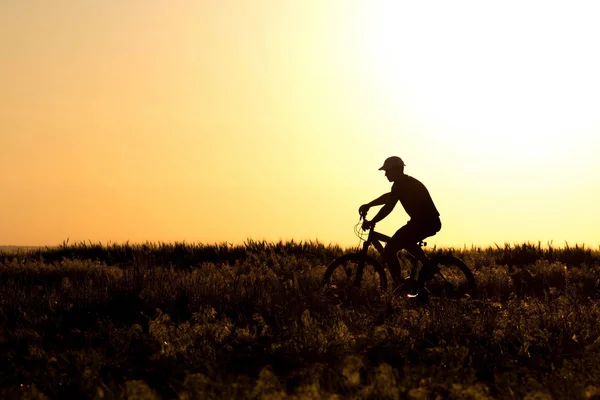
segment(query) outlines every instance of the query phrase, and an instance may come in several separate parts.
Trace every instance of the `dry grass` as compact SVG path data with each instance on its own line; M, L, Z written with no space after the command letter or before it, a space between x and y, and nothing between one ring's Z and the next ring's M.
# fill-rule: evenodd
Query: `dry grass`
M543 398L592 398L600 393L600 253L580 247L544 248L528 244L498 248L450 249L472 268L479 286L478 298L466 300L431 299L430 304L420 305L388 292L381 294L359 290L341 293L322 289L320 283L327 262L349 250L315 243L279 243L249 242L243 246L166 243L132 245L66 244L59 248L0 252L0 354L6 367L0 370L0 393L2 397L105 398L356 398Z

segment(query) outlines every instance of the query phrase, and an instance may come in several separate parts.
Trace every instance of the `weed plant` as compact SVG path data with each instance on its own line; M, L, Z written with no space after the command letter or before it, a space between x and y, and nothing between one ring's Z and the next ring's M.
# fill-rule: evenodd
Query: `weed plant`
M320 286L327 263L339 255L353 250L311 242L270 243L249 241L241 246L176 243L115 244L66 243L59 247L0 252L0 397L5 398L266 398L275 399L326 398L425 398L541 398L591 399L600 397L600 252L582 247L545 247L529 244L496 246L491 248L433 249L429 253L450 251L465 261L473 271L479 287L477 297L458 301L434 297L424 306L396 293L357 289L346 292Z

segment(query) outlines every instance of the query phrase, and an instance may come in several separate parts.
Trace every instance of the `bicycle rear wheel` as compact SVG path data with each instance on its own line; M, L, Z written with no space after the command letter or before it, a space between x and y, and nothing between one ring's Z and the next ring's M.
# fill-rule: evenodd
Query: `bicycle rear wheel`
M428 295L439 297L444 297L456 299L470 297L474 297L476 293L476 284L473 274L463 261L451 255L439 255L430 260L436 264L436 269L434 274L422 284Z
M358 253L354 253L338 257L329 264L323 278L323 284L340 289L346 289L351 286L359 286L365 289L371 288L382 291L387 288L387 276L384 268L378 261L371 257Z

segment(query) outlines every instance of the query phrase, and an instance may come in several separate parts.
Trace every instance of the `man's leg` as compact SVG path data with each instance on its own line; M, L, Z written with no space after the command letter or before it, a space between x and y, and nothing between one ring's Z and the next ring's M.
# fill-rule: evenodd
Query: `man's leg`
M401 267L398 259L397 254L401 249L396 247L393 243L388 243L385 248L384 253L384 257L389 270L395 284L397 285L402 282L401 275Z
M435 265L433 265L425 254L422 248L415 243L434 235L441 230L441 222L438 217L437 219L427 222L415 223L415 238L417 239L408 251L415 251L415 255L423 265L418 279L422 282L430 278L435 272Z
M401 275L401 267L397 255L400 250L404 249L421 262L424 268L429 267L429 260L421 247L417 243L421 240L435 233L435 232L428 234L423 231L423 226L410 221L409 223L398 230L392 237L384 249L384 256L392 277L397 284L402 282Z
M384 252L384 257L389 269L391 275L395 283L398 284L402 283L401 272L401 266L397 255L400 250L410 247L410 238L411 234L409 226L405 225L395 233L385 247Z
M406 238L400 238L400 244L396 244L396 246L400 246L399 249L404 249L422 263L422 268L419 274L419 280L427 279L433 270L430 265L428 257L424 253L423 249L414 242L402 242L402 240L413 240ZM392 255L387 253L388 245L385 250L386 261L395 283L397 284L402 281L400 271L400 264L397 255L398 251L395 252L392 260ZM390 253L394 250L390 249Z
M424 265L428 262L428 259L421 246L420 246L416 243L411 242L411 243L405 245L404 248L412 255Z

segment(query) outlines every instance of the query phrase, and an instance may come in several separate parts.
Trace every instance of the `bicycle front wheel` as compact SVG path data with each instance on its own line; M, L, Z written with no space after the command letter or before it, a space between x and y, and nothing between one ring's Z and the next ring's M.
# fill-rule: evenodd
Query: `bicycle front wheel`
M329 264L323 278L323 284L340 289L346 289L351 286L359 286L365 289L370 288L376 289L382 291L387 288L387 276L384 268L378 261L371 257L360 253L354 253L338 257Z
M431 258L437 266L434 274L423 283L423 286L429 295L457 299L468 297L474 297L476 293L476 285L474 277L471 271L463 261L451 255L442 255Z

